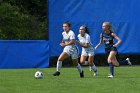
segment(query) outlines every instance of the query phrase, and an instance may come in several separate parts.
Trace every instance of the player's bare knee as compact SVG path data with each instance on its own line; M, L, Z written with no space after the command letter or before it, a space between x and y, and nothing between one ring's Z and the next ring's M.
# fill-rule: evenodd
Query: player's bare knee
M59 56L58 61L62 61L64 60L60 57Z
M80 63L83 64L85 63L85 60L84 59L80 59Z
M112 61L109 57L108 59L108 63L110 63Z
M84 64L86 62L82 60L82 61L79 62L82 64Z

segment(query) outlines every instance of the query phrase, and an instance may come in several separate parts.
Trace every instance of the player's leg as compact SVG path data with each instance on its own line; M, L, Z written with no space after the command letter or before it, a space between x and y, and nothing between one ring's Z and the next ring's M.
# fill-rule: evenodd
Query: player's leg
M97 74L97 69L94 63L93 64L94 58L93 54L92 56L91 54L88 58L89 65L91 68L94 74L95 77L98 73Z
M80 74L80 77L83 78L84 77L84 73L81 66L78 61L78 50L75 48L71 54L72 61L74 65L75 65L78 70Z
M117 67L120 65L118 61L117 60L116 56L114 54L114 57L112 59L113 65Z
M132 65L129 58L125 59L127 60L118 61L116 57L116 56L115 54L112 60L112 61L114 65L114 66L125 65L130 65L131 66Z
M78 70L80 74L80 77L83 78L84 77L84 73L81 66L78 62L78 59L72 59L73 64L75 65Z
M116 56L116 51L110 51L108 58L108 62L110 70L110 75L107 77L112 78L113 78L114 74L114 66L112 61L113 61L115 54Z
M70 56L65 52L62 52L57 61L57 63L56 72L52 75L57 76L61 75L60 74L60 70L62 66L62 61Z
M80 59L80 63L83 64L85 63L87 56L83 55L81 55Z
M131 66L133 64L131 63L129 58L125 58L127 59L125 60L118 61L120 65L127 65Z
M116 56L118 52L117 53L117 48L116 47L112 47L111 50L112 51L114 51L115 52L113 56L112 61L114 66L119 66L119 64L122 65L127 65L125 64L132 65L128 57L126 60L120 61L117 60Z

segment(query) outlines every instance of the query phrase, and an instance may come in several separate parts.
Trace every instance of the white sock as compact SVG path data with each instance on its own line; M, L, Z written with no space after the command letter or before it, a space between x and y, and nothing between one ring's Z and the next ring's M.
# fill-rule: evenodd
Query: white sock
M92 70L92 71L96 72L97 70L96 66L95 65L91 66Z
M57 70L59 73L62 66L62 61L57 61Z
M80 74L82 72L82 68L80 64L78 62L77 68Z

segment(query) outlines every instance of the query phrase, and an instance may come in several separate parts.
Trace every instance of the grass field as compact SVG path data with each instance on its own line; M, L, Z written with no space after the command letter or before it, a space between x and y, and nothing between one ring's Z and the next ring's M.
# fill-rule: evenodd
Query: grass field
M140 93L140 66L132 66L130 67L116 67L115 70L115 75L114 79L108 78L107 77L107 73L108 75L109 71L108 67L98 67L98 70L99 74L97 77L93 77L93 76L92 72L90 72L88 67L83 68L85 73L85 78L79 78L79 74L76 68L62 68L61 73L62 74L58 77L56 77L52 76L52 74L55 70L55 68L39 69L13 69L15 70L7 69L1 69L0 72L0 93ZM45 76L41 79L35 79L34 77L34 73L38 70L39 70L43 71L44 75Z

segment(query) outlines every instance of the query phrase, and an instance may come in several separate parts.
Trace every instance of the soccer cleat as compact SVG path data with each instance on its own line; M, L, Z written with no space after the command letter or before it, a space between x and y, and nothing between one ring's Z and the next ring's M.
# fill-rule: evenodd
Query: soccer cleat
M132 63L131 63L129 58L126 58L127 62L128 60L128 65L130 65L131 67Z
M114 76L113 75L109 75L108 78L114 78Z
M80 77L83 78L84 78L84 72L83 70L80 74Z
M52 75L55 76L59 76L60 74L61 73L57 71Z
M94 71L94 76L97 76L98 75L98 71L96 71L95 73Z

